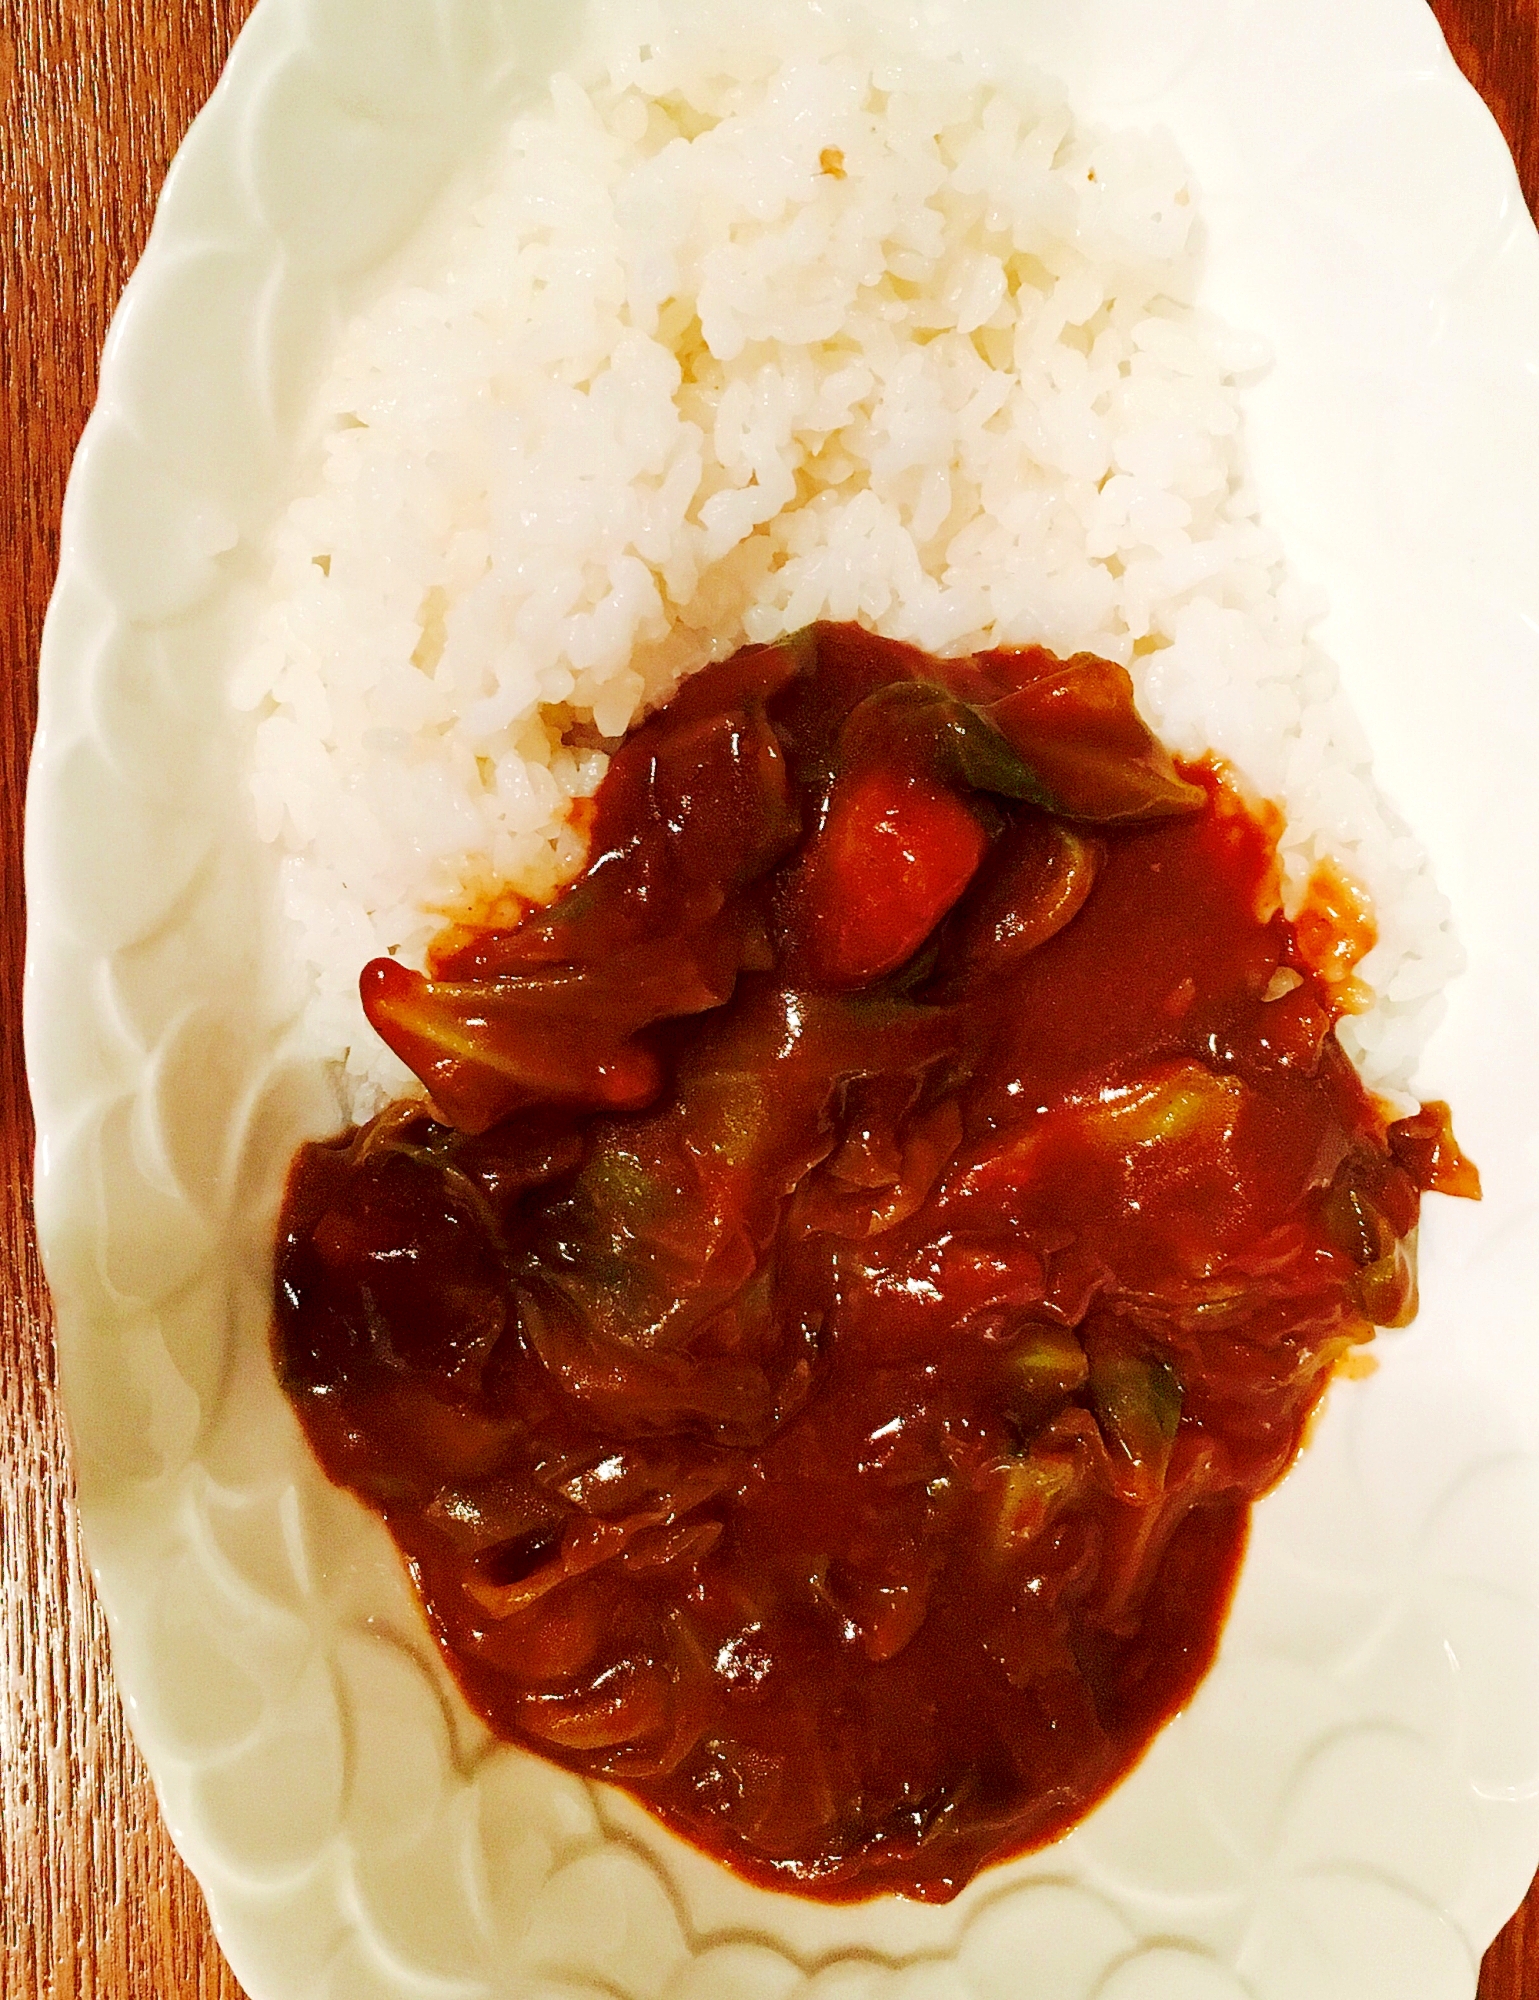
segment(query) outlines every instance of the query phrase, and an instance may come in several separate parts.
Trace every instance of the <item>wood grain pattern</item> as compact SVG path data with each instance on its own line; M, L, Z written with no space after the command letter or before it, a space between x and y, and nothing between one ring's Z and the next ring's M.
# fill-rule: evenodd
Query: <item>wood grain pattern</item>
M69 1455L55 1395L50 1325L31 1232L29 1176L32 1139L19 1036L23 920L21 833L25 764L33 726L36 653L57 554L57 526L65 476L94 391L96 363L111 308L147 234L154 197L178 140L208 92L252 0L0 0L0 364L7 416L0 451L0 650L5 699L0 715L0 1222L4 1263L0 1301L0 2000L240 2000L240 1991L214 1945L200 1896L171 1847L109 1677L104 1625L83 1569L70 1503ZM1531 204L1539 200L1539 0L1434 0L1447 36L1512 142ZM1486 1958L1479 2000L1534 2000L1539 1994L1539 1886Z
M21 838L24 769L33 726L36 653L57 555L57 528L65 476L91 401L107 318L147 233L155 194L187 124L210 90L249 0L0 0L0 336L7 416L0 453L0 641L6 703L0 717L0 1007L0 1177L4 1267L0 1306L0 1997L16 2000L241 2000L241 1991L213 1943L200 1893L172 1849L109 1677L105 1627L84 1572L69 1496L68 1454L55 1395L51 1333L31 1232L29 1175L32 1141L19 1034L22 921Z

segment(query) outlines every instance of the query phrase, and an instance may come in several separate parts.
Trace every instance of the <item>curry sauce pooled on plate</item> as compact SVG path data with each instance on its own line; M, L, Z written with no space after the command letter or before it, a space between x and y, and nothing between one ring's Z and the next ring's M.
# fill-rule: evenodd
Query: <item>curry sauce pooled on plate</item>
M426 977L383 959L362 974L368 1019L430 1092L297 1159L281 1224L275 1343L280 1373L323 1467L387 1521L464 1695L499 1735L628 1790L670 1826L753 1882L830 1899L954 1896L979 1868L1062 1834L1126 1773L1212 1661L1255 1499L1286 1470L1333 1368L1378 1325L1402 1325L1415 1310L1414 1235L1422 1192L1479 1193L1440 1105L1389 1123L1331 1033L1367 919L1343 896L1290 925L1278 908L1273 824L1208 767L1177 767L1139 720L1121 667L1033 650L937 660L850 626L824 626L704 670L623 743L594 801L587 871L551 906L508 928L447 935Z

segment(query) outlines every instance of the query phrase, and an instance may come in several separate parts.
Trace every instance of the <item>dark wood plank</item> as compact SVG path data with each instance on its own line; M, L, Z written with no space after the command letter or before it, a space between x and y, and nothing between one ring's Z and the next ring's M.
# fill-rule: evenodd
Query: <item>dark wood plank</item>
M31 1237L29 1169L32 1140L18 1034L23 923L20 844L24 772L33 723L35 656L56 557L59 507L69 461L90 403L107 316L148 230L154 195L180 135L206 96L251 0L4 0L0 12L0 359L7 415L0 455L0 648L5 698L0 714L0 1149L0 1227L4 1265L0 1305L0 1996L28 2000L239 2000L239 1989L215 1949L200 1896L170 1846L109 1677L103 1624L84 1572L69 1502L69 1458L55 1397L49 1316ZM1508 132L1532 204L1539 196L1539 0L1433 0L1452 47ZM1539 1895L1533 1896L1493 1947L1483 1971L1479 2000L1535 2000L1539 1980Z
M29 1175L32 1138L19 1039L22 786L33 724L36 652L56 558L63 481L89 407L108 316L148 230L154 199L176 145L210 90L249 0L0 0L0 320L7 419L0 445L0 649L5 697L0 717L0 1000L5 1028L0 1050L0 1209L4 1262L0 1309L0 1996L22 2000L240 2000L240 1990L213 1942L200 1893L171 1847L109 1676L105 1627L84 1571L71 1508L68 1452L55 1396L50 1324L31 1234Z

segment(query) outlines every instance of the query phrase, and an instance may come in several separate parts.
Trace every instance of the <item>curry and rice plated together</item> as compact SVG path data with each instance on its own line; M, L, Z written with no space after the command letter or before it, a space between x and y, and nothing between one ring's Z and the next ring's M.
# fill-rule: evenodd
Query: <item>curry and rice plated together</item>
M386 1520L465 1698L503 1736L631 1793L749 1880L827 1898L954 1896L981 1866L1060 1835L1123 1775L1212 1662L1254 1499L1284 1473L1341 1358L1414 1311L1414 1229L1423 1192L1477 1193L1441 1106L1417 1107L1405 1087L1456 952L1420 852L1375 795L1351 720L1242 478L1235 377L1259 359L1195 308L1194 208L1168 141L1083 132L1040 81L994 73L942 33L803 9L615 14L345 342L327 391L322 467L280 529L272 596L238 690L258 715L254 785L262 832L280 845L305 1048L335 1065L352 1130L303 1151L290 1177L277 1260L277 1368L323 1467Z

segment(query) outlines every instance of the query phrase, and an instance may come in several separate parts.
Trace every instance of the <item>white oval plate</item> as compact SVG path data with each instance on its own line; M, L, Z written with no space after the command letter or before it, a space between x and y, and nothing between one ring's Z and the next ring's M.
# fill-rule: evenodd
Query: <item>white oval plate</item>
M1096 118L1170 126L1199 179L1211 238L1210 304L1276 343L1277 369L1251 400L1251 450L1267 516L1333 607L1324 631L1375 743L1380 777L1430 848L1471 957L1419 1083L1451 1100L1488 1186L1483 1206L1428 1203L1422 1318L1380 1344L1377 1376L1336 1390L1303 1464L1264 1507L1216 1671L1131 1779L1069 1840L980 1880L953 1905L824 1907L751 1890L662 1833L634 1807L487 1740L447 1682L382 1528L319 1476L270 1374L266 1344L271 1226L290 1149L333 1115L320 1078L285 1060L266 861L247 828L240 728L223 701L229 648L259 580L263 538L296 480L308 396L337 327L454 172L548 71L573 17L547 0L262 0L169 179L150 246L121 306L67 503L60 577L48 624L29 813L27 1043L38 1125L37 1205L90 1548L134 1729L237 1974L255 1999L613 1995L678 2000L1468 2000L1481 1954L1539 1861L1539 1232L1535 1211L1539 670L1539 247L1498 134L1415 0L975 0Z

